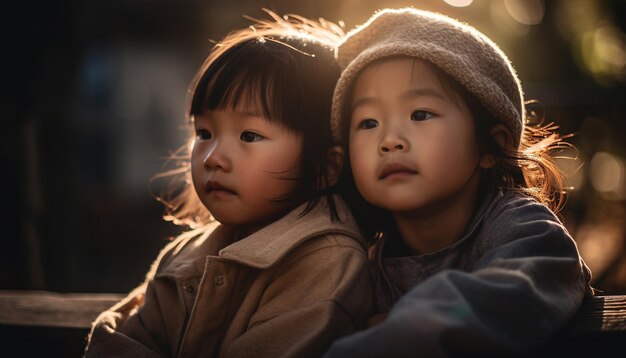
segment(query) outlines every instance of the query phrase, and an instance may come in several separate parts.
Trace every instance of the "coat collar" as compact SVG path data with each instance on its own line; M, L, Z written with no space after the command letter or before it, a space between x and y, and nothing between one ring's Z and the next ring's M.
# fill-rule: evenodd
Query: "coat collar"
M334 199L340 220L333 222L330 217L327 201L324 197L305 217L298 217L307 205L304 204L295 209L279 220L265 227L251 235L229 245L220 250L218 256L223 259L262 269L270 267L281 259L294 248L312 237L328 234L339 234L349 236L355 239L365 247L365 242L361 235L356 223L345 203L339 196L335 195ZM220 236L230 231L229 235L233 235L233 230L221 230L225 227L220 226L213 234ZM208 239L212 240L213 233Z

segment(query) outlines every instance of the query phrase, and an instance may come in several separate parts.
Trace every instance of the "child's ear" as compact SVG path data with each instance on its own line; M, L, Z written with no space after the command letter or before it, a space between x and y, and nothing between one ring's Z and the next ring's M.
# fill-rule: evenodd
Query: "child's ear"
M327 154L327 161L328 175L327 177L329 186L334 186L338 182L344 160L343 149L341 146L335 146L329 150Z
M489 134L496 142L501 148L512 148L514 143L512 134L507 126L501 123L495 125L489 130ZM487 152L483 153L479 162L479 166L483 169L490 169L496 164L496 160L493 154Z

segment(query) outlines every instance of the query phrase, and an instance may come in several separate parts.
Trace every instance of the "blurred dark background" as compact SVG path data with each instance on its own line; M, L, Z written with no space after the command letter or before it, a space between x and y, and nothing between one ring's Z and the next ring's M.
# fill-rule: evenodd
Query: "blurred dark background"
M565 223L579 245L582 254L594 272L594 285L608 294L626 294L626 199L624 134L626 114L626 0L439 0L425 1L305 0L263 1L171 0L54 0L5 4L2 13L2 93L0 103L4 116L0 151L4 186L3 238L0 256L0 289L39 289L66 292L126 292L139 283L161 247L183 229L161 219L163 208L152 196L150 178L161 171L169 153L182 145L188 133L184 116L187 86L213 44L209 40L219 40L231 30L250 25L243 15L267 19L261 8L342 23L347 31L366 20L377 8L411 6L441 12L472 24L496 41L512 60L523 83L527 98L540 100L546 120L558 123L561 134L574 133L570 141L579 151L564 153L578 159L560 161L573 188L562 214Z

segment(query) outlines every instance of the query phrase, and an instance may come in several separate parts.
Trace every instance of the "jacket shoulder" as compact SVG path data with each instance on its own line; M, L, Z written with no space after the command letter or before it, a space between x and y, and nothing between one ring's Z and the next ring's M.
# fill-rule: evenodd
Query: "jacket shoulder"
M159 272L176 260L184 259L185 254L193 253L195 248L190 246L196 246L207 239L210 234L215 228L216 225L214 223L184 232L163 247L152 264L148 273L148 278L152 278Z
M351 264L364 265L367 261L367 257L366 250L360 241L350 236L339 233L328 233L312 237L294 248L281 260L283 265L306 259L320 260L327 262L331 261L340 262L351 262Z

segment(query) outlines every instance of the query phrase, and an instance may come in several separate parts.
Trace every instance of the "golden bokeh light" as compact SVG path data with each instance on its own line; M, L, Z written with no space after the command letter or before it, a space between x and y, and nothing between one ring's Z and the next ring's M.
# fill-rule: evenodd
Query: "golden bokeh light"
M543 0L504 0L504 7L514 20L525 25L536 25L541 23L543 19L545 11L545 6Z
M571 42L574 56L577 60L580 67L594 78L598 83L606 85L616 82L626 83L626 36L620 28L614 25L612 16L597 2L576 0L576 1L561 1L556 11L562 16L557 17L557 27L563 38Z
M444 0L446 3L452 6L457 7L465 7L471 5L473 2L473 0Z
M507 9L504 2L498 1L494 1L490 3L490 16L492 21L497 28L504 33L514 36L520 37L528 34L530 30L529 26L520 22L516 21L512 18L511 13Z
M597 79L601 81L608 79L623 80L626 73L626 42L624 34L616 27L605 22L597 26L593 31L589 31L584 34L581 41L582 57L586 66Z
M594 189L601 193L608 194L619 194L609 196L617 199L623 196L624 178L624 163L620 158L607 152L599 152L595 153L591 160L590 165L589 179Z

